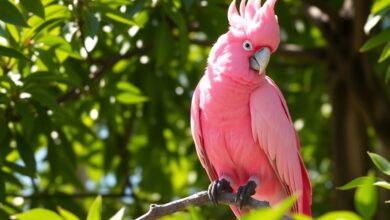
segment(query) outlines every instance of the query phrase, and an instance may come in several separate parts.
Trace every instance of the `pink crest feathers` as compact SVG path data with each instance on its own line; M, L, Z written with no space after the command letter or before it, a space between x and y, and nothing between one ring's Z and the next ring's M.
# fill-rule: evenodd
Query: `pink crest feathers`
M278 21L276 15L275 17L274 8L276 0L267 0L263 6L261 6L261 0L241 0L239 12L238 13L236 5L235 0L230 4L228 11L228 18L230 26L229 33L238 38L249 38L257 45L270 47L273 53L277 48L280 42L280 34Z

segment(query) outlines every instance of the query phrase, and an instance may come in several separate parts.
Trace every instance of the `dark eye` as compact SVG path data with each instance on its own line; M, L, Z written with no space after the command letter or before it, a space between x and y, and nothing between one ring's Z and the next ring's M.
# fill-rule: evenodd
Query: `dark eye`
M243 42L243 46L244 50L249 51L251 51L253 49L252 44L249 40L247 40Z

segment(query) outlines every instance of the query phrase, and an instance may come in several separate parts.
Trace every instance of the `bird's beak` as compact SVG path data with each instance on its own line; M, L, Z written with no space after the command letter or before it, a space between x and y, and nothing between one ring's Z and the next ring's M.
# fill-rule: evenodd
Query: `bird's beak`
M262 47L264 48L260 48L255 54L250 57L250 67L254 70L258 72L260 74L264 73L265 70L269 62L271 53L270 49L267 47Z

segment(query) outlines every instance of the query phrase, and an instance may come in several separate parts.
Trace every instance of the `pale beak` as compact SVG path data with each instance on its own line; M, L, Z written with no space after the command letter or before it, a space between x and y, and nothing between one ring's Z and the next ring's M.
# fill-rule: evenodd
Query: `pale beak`
M266 47L262 47L264 48L259 49L255 54L250 57L250 67L254 70L258 72L260 74L264 73L265 70L269 62L271 53L270 49Z

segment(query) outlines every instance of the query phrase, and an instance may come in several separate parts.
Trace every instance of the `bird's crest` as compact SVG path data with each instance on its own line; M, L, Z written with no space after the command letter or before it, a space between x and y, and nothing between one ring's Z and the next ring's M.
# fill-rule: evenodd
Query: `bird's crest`
M235 37L251 36L259 43L270 47L272 51L275 51L279 44L280 40L279 31L279 27L277 19L274 12L274 7L277 0L267 0L263 6L261 6L261 0L241 0L239 12L238 13L236 5L235 0L230 4L228 11L228 18L230 26L230 31Z

